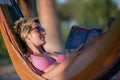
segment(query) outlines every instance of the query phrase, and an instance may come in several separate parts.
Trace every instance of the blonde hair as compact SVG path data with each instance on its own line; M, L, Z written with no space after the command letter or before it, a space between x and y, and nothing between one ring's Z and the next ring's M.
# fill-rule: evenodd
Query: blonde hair
M31 25L34 21L35 22L39 23L39 19L37 18L21 18L15 22L15 27L14 25L15 32L20 36L18 37L22 37L20 38L24 41L25 38L30 31L31 29Z

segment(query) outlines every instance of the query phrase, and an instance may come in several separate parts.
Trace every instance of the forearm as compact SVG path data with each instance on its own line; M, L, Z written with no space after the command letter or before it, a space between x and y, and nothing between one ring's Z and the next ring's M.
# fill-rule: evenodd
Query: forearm
M70 53L68 53L67 58L66 60L56 66L57 65L53 65L47 69L45 74L42 75L43 77L49 79L54 79L52 78L57 77L57 80L59 76L60 77L59 75L63 75L67 73L66 72L67 69L74 60L75 62L78 57L77 51L78 53L79 51L83 45L81 45L80 47L79 45L79 49L78 47L74 52Z
M44 72L47 73L55 69L59 64L53 64L49 66Z

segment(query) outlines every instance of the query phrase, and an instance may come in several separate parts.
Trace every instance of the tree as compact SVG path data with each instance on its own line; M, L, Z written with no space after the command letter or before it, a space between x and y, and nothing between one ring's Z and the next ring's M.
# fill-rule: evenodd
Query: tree
M59 25L58 20L57 12L55 7L56 5L55 6L55 1L53 0L37 0L37 6L38 14L41 24L46 30L47 35L46 36L47 44L45 46L46 49L53 52L54 51L62 51L62 43L61 40L62 42L61 35L60 30L61 30Z
M60 17L61 15L62 19L73 20L77 21L81 24L85 24L84 28L85 27L91 27L100 26L102 26L100 27L104 29L106 26L108 20L110 16L116 16L117 14L117 6L111 1L113 0L98 0L100 1L96 0L68 0L68 2L63 4L58 4L58 8L60 13ZM64 9L63 7L64 5ZM69 11L68 9L69 7Z
M21 11L25 17L37 17L36 3L35 0L18 0L17 2L19 7L21 10Z

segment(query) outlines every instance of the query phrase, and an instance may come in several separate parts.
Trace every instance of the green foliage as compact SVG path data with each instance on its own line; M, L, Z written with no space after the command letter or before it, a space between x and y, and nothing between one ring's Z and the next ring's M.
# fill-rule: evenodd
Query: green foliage
M7 50L2 37L0 32L0 55L4 55L2 54L7 53Z
M2 37L0 32L0 65L8 64L11 63L7 50Z
M114 18L117 14L118 10L116 5L114 5L116 4L111 1L113 0L68 0L67 3L62 4L58 4L57 9L58 7L59 13L59 18L60 16L61 20L65 21L64 20L70 21L68 20L74 20L80 23L87 25L89 25L89 27L93 27L97 26L97 27L99 26L104 29L106 28L108 19L110 18L108 17L114 16Z
M11 63L11 61L9 56L5 54L4 55L0 55L0 65L12 64Z
M70 28L68 27L63 27L62 29L62 33L63 43L65 47L65 45L70 31Z

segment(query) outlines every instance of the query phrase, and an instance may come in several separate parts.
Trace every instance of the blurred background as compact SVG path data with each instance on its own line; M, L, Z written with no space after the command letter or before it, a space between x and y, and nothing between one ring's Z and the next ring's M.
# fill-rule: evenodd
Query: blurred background
M108 21L111 17L116 17L120 8L120 0L16 0L16 1L22 12L25 17L39 17L40 21L42 25L46 30L48 34L46 35L47 40L49 40L47 44L46 49L50 51L64 51L65 44L68 37L68 35L72 26L75 25L76 25L87 28L97 27L103 29L103 31L107 31ZM11 61L4 43L1 33L0 34L0 80L20 80L20 79L17 75L14 69ZM51 47L52 45L52 49Z

